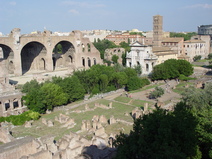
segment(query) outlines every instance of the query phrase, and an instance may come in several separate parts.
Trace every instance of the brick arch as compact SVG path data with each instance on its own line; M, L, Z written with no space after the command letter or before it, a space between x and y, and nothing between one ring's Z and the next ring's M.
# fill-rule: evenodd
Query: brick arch
M5 63L7 71L9 74L13 74L14 72L14 63L13 65L14 61L13 63L14 59L14 51L10 47L6 45L0 44L0 49L1 47L0 52L0 58L6 59L5 60L6 62Z
M63 40L58 42L54 45L54 49L52 50L52 54L53 66L54 70L57 69L61 68L68 67L70 64L75 62L75 58L76 50L72 42L65 40Z
M41 43L35 41L27 43L22 49L21 52L21 60L22 74L24 74L28 72L32 72L36 70L36 71L40 71L39 63L41 58L45 58L47 54L47 51L45 46Z

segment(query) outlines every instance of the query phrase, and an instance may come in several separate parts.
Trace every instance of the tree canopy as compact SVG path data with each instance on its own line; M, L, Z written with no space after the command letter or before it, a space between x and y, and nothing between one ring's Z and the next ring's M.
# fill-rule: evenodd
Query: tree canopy
M184 60L168 59L170 60L166 60L165 62L155 66L153 69L151 77L152 80L161 80L172 79L179 78L180 75L188 76L193 74L193 68L191 64L188 61Z
M183 37L185 41L188 40L190 40L192 36L197 35L197 33L196 32L182 33L170 32L170 37Z
M182 101L176 104L174 111L168 111L160 108L156 106L156 108L153 112L143 116L142 118L139 118L134 121L133 129L128 135L126 134L120 133L117 137L114 143L118 149L116 159L144 159L167 158L177 158L203 159L207 159L212 158L212 99L212 83L206 84L205 89L188 88L182 95Z

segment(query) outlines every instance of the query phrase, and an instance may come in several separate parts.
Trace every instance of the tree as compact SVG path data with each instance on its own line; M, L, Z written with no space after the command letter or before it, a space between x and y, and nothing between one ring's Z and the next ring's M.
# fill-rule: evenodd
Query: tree
M136 71L138 76L140 76L142 74L142 70L141 65L138 65L134 67L135 71Z
M126 86L127 90L129 91L136 90L142 87L141 79L140 78L136 76L131 76L133 77L130 77Z
M202 158L205 159L212 158L212 114L212 97L211 99L212 93L212 83L207 83L209 84L206 84L204 89L197 89L193 87L190 87L185 90L182 94L182 99L189 107L194 115L198 120L197 134L198 138L198 145L202 153Z
M40 91L40 95L41 94L43 98L42 103L45 105L46 109L51 110L56 106L61 106L59 105L67 104L68 98L67 94L63 92L62 88L59 86L53 83L46 83L41 87Z
M112 58L113 63L118 63L118 61L119 57L117 55L113 55Z
M208 55L208 59L212 59L212 53L211 53L209 54Z
M118 149L116 159L144 159L167 158L196 158L201 159L201 154L197 144L198 142L195 130L197 127L197 121L196 119L187 107L185 103L182 102L177 104L173 112L168 112L164 110L157 107L152 113L143 116L143 118L136 119L134 122L133 129L128 136L122 133L116 137L114 144Z
M196 61L201 60L201 55L198 55L194 56L193 60Z
M182 60L168 59L170 60L166 60L165 62L155 66L153 69L151 76L151 79L154 80L160 80L173 79L177 78L181 75L189 76L189 75L193 74L193 68L191 64L187 61L186 60Z
M164 89L160 87L155 87L155 90L150 93L149 98L151 99L155 99L162 96L164 93Z
M31 80L30 82L26 82L23 86L21 91L24 93L28 93L33 89L38 89L42 86L36 81L38 80Z
M196 32L182 33L170 32L170 37L183 37L185 41L186 40L190 40L192 36L197 35L197 33Z

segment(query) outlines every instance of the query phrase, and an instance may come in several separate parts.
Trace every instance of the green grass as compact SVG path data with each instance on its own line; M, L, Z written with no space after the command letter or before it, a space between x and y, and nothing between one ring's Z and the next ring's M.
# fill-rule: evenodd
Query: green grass
M75 110L85 110L85 104L83 104L78 107L73 109L67 110L68 107L66 107L62 110L55 111L50 114L41 115L43 116L38 120L33 122L31 128L25 128L24 125L20 126L17 126L12 129L13 135L15 137L22 137L30 135L35 137L39 137L48 135L52 135L55 136L56 141L66 134L70 134L70 131L75 132L76 132L82 129L81 128L82 120L90 120L90 122L94 115L105 115L105 116L108 120L112 115L116 118L124 120L129 122L133 122L133 120L131 116L127 116L123 114L127 113L131 113L131 111L136 107L117 102L113 102L112 105L113 108L108 110L100 108L97 108L93 111L89 111L81 113L77 113L72 111ZM64 114L70 117L71 118L73 118L76 124L74 128L69 129L67 128L62 128L63 124L60 123L54 120L55 116L59 116L60 113ZM101 104L108 105L111 101L103 99L99 99L98 101L92 102L88 104L89 108L94 108L95 103L99 103ZM52 127L48 127L42 123L42 118L53 121L54 122L54 126ZM127 131L125 132L129 132L129 130L133 127L124 125L120 126ZM109 128L113 126L110 126L108 129L106 126L107 131L112 132L114 131ZM133 104L140 104L143 102L139 101L137 101ZM114 125L115 129L114 130L115 132L118 131L118 127ZM125 100L127 99L122 98L121 101Z
M137 90L130 91L130 93L135 93L146 90L154 88L158 86L163 85L162 82L161 84L149 85Z
M191 86L194 84L190 82L181 82L175 87L177 88L173 89L174 92L179 94L183 94L182 93L186 88L185 87L186 85Z

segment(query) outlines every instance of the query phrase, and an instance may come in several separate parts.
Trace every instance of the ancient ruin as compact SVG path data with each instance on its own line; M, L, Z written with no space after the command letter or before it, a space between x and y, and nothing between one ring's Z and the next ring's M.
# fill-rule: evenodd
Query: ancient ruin
M20 75L27 73L45 72L63 69L68 69L70 73L75 70L82 69L86 69L94 65L98 64L102 64L99 51L95 48L88 38L84 38L80 31L73 31L68 34L57 34L46 30L42 33L33 34L21 35L19 28L14 28L11 32L9 36L5 37L0 37L0 41L1 55L0 55L5 61L5 69L8 69L9 74ZM59 46L61 50L57 50Z

